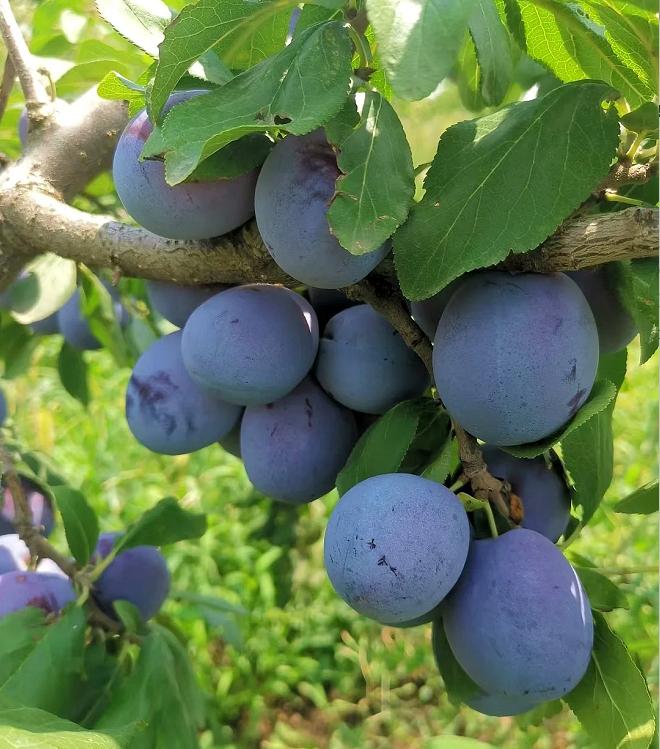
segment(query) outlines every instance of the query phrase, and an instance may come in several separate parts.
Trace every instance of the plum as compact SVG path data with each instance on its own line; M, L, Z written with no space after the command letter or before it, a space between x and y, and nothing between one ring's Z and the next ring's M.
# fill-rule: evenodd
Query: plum
M185 286L163 281L148 280L146 284L147 295L152 306L162 317L177 327L182 328L194 310L204 302L210 298L229 287L221 285L197 286Z
M28 571L18 570L4 573L0 577L0 618L8 614L30 606L42 609L45 613L50 614L58 613L67 604L76 600L76 595L70 579L57 575Z
M384 624L410 624L434 610L457 582L466 560L470 539L468 518L462 504L450 490L440 484L412 474L398 473L374 476L355 485L341 498L331 513L326 529L324 545L324 562L331 583L340 596L359 613Z
M40 529L45 538L50 536L55 526L55 519L52 501L46 490L32 479L21 475L19 477L24 495L31 509L33 524ZM0 511L0 534L11 534L15 533L14 521L16 513L14 498L4 476L0 482L2 493L2 505Z
M584 296L575 283L563 274L511 273L488 271L476 274L465 281L451 298L439 322L434 343L433 367L438 393L449 412L464 429L485 442L500 446L535 442L556 432L568 423L588 397L594 382L598 363L598 337L594 317Z
M600 352L606 354L614 353L623 349L634 339L638 332L634 321L619 299L607 275L607 265L602 265L595 268L566 273L579 287L585 296L594 315L599 337Z
M430 298L420 301L414 301L410 303L410 307L411 315L428 338L433 341L440 318L450 299L455 292L467 277L461 276L453 281L439 292Z
M307 291L309 300L317 315L319 321L319 325L322 331L328 321L337 314L345 309L359 304L359 302L348 299L343 292L335 289L322 289L314 287L308 287Z
M544 536L532 530L515 529L497 538L473 541L463 574L443 606L443 621L448 642L457 661L477 685L490 695L523 698L539 702L563 696L576 686L586 671L593 642L593 624L589 601L576 573L557 547Z
M102 345L92 332L88 321L81 310L80 289L76 289L74 293L57 313L57 323L60 331L66 341L75 348L82 350L98 350ZM129 316L127 312L122 306L119 300L119 296L113 286L103 279L102 284L108 291L114 302L113 309L116 317L122 326L128 324Z
M357 429L353 415L350 411L332 400L312 378L308 377L289 394L276 402L246 409L241 424L240 450L248 477L257 490L274 499L293 504L307 503L332 491L338 474L344 465L357 438Z
M242 411L241 415L232 429L228 434L219 441L220 446L227 452L240 459L241 457L240 436L242 417Z
M533 530L545 536L555 543L566 529L569 520L570 508L570 495L568 487L555 468L547 466L545 459L541 456L531 459L517 458L493 446L485 445L481 449L491 475L509 482L513 491L522 501L524 512L522 527Z
M177 331L155 341L141 356L135 365L128 386L126 396L126 416L129 427L138 442L154 452L169 455L175 455L193 452L216 442L227 435L239 419L241 412L241 407L211 397L191 379L184 365L181 353L182 331Z
M328 322L321 340L315 368L315 374L320 384L335 400L356 411L373 414L382 414L401 401L421 395L430 385L428 374L421 360L405 343L392 325L368 305L359 305L340 312Z
M47 317L41 320L33 322L29 326L33 333L40 336L53 335L59 333L58 314L58 310Z
M119 552L103 571L96 582L95 597L110 614L113 610L112 604L119 600L127 601L137 608L143 620L147 621L157 614L167 597L170 587L170 575L164 558L160 551L152 546L138 546ZM122 533L113 533L100 534L95 553L95 559L108 557L113 547L115 538Z
M4 393L0 388L0 427L4 424L8 414L8 405Z
M306 376L313 364L318 344L318 328L313 324L311 330L302 307L303 298L281 287L256 284L231 288L209 299L193 312L183 330L182 351L184 365L195 382L214 396L239 405L254 406L273 402L285 396Z
M113 161L113 179L119 197L129 215L141 226L157 235L173 239L207 239L225 234L247 222L254 214L254 193L257 176L256 170L235 178L187 182L171 186L166 183L163 159L139 160L145 143L153 129L146 111L142 109L127 125L118 142ZM169 98L164 110L165 115L173 107L193 97L208 92L196 90L173 93Z
M30 559L30 554L26 545L19 537L16 533L0 535L0 575L10 571L21 570L26 570Z
M278 143L266 159L258 179L255 196L255 211L258 228L265 245L278 266L291 276L308 285L328 289L335 289L355 283L365 277L390 250L389 242L372 252L361 255L353 255L343 248L331 233L326 214L329 203L335 192L335 181L340 174L334 150L327 140L323 129L301 136L288 136Z

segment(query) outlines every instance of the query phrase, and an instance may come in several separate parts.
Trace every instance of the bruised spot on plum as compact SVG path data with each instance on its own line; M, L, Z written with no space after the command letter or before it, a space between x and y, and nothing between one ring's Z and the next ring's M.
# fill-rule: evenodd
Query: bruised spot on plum
M140 409L152 420L161 424L167 436L171 436L177 425L176 418L170 413L160 410L161 405L171 399L179 388L171 379L170 375L164 371L160 371L144 379L139 378L133 375L128 386L136 391L140 402Z
M563 381L566 383L574 382L576 380L577 372L577 361L574 357L569 363L571 367L570 371L564 376Z
M569 409L569 416L573 417L580 407L580 403L582 399L586 392L586 389L582 388L577 390L576 394L572 397L568 403Z
M274 404L273 403L269 403L265 405L265 407L266 409L271 410L273 408Z
M271 431L270 433L270 437L273 437L276 433L278 429L278 425L275 425Z
M552 334L557 334L562 327L564 323L564 322L563 318L556 318L555 321L552 332L554 333Z
M305 414L307 415L308 423L308 427L311 428L312 426L313 407L308 397L305 397Z
M56 602L52 596L41 595L31 599L27 602L28 606L41 609L47 613L52 613L57 610L57 606Z

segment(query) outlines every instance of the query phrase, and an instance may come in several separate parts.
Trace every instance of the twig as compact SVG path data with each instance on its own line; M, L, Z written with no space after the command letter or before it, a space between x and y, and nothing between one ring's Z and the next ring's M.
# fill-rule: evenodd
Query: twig
M627 184L642 184L648 182L658 171L658 164L643 164L633 163L627 159L623 159L613 166L606 178L602 181L595 191L597 193L607 190L613 190Z
M28 110L36 108L40 105L49 104L50 100L40 80L34 65L32 57L14 15L8 0L0 0L0 32L7 48L9 57L18 76L25 97Z
M0 122L2 120L13 86L16 75L14 67L11 59L8 55L6 59L3 72L2 81L0 85Z
M78 572L76 564L55 549L33 524L32 512L22 487L20 479L16 471L8 449L0 437L0 461L2 465L2 473L11 492L16 512L14 523L20 538L24 541L29 550L32 559L50 559L57 564L68 577L75 578Z

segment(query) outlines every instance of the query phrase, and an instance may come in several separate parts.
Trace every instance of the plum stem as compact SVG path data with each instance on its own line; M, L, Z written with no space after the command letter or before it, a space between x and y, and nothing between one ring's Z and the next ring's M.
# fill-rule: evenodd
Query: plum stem
M368 43L364 36L357 31L352 25L348 24L347 26L350 37L354 45L360 61L360 68L365 69L371 67L373 60L370 48Z
M490 502L484 508L487 516L490 533L493 538L497 538L499 537L494 516Z
M604 197L606 201L613 202L618 202L631 205L638 206L643 206L645 205L644 201L643 201L614 193L606 192Z

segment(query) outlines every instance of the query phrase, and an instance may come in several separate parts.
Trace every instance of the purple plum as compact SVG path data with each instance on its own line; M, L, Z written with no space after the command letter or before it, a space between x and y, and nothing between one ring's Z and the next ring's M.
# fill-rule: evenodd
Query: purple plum
M42 609L46 614L55 614L60 612L67 604L76 600L76 595L70 579L58 575L19 570L6 572L0 576L0 618L8 614L30 606Z

